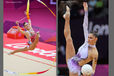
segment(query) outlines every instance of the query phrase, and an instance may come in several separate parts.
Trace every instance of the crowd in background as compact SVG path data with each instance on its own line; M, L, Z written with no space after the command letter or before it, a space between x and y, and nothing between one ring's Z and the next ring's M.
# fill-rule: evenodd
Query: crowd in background
M105 16L108 16L108 1L106 0L87 0L89 8L88 12L89 10L89 17L93 17L98 18ZM59 0L59 12L61 13L62 10L62 14L66 11L64 10L66 5L70 6L71 7L71 11L72 15L78 18L78 17L83 16L84 13L82 5L82 2L77 2L82 0L76 0L78 1L74 0L66 0L68 1Z

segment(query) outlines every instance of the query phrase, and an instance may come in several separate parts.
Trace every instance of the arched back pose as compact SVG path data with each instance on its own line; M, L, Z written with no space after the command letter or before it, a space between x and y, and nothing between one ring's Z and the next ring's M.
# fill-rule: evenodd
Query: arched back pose
M91 61L92 61L93 74L95 73L96 65L97 65L98 53L96 46L95 47L97 40L97 35L93 33L89 33L88 35L88 7L87 2L83 2L83 5L85 13L84 19L83 26L85 41L83 45L79 48L77 54L75 54L75 51L73 43L71 36L70 23L70 9L67 5L66 8L66 12L63 16L64 20L65 18L64 34L66 41L66 59L67 65L69 69L69 76L79 76L81 68L81 66L82 66L87 63Z
M24 22L23 24L24 28L26 31L21 30L20 25L19 27L19 22L16 22L18 31L25 35L28 40L27 44L28 44L25 48L14 50L14 51L9 53L9 55L10 55L20 52L31 50L35 49L35 46L36 48L38 41L39 43L39 36L40 38L39 30L35 35L35 33L31 25L31 21L29 15L30 14L25 14L27 15L28 23Z

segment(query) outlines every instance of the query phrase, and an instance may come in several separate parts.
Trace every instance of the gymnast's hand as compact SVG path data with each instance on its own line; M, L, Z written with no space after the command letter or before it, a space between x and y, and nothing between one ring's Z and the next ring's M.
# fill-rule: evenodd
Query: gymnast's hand
M96 74L95 73L95 70L93 70L92 75Z
M63 17L65 20L69 20L70 18L70 9L67 5L66 8L66 12L63 16Z
M26 11L24 11L25 16L26 15L30 15L31 14Z
M83 2L84 11L88 11L88 6L87 2Z
M16 22L17 26L19 26L19 22L17 20Z

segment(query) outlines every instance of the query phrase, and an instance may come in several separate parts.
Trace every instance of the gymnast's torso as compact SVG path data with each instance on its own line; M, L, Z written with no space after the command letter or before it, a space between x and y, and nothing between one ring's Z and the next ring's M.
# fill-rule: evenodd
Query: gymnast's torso
M88 46L88 56L84 59L82 59L78 62L80 66L82 66L87 63L93 60L98 54L97 48L96 47L92 47Z
M28 32L30 37L34 35L35 35L35 33L33 29L31 28L28 30L25 31Z

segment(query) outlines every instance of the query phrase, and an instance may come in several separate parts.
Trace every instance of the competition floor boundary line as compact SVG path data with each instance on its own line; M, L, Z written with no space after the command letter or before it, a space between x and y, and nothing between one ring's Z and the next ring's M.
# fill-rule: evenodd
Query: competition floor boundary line
M49 64L39 61L35 60L25 57L17 55L13 55L21 58L23 58L29 60L40 63L45 64L49 66L56 67L56 66ZM4 51L4 53L8 54L7 53L9 52Z

